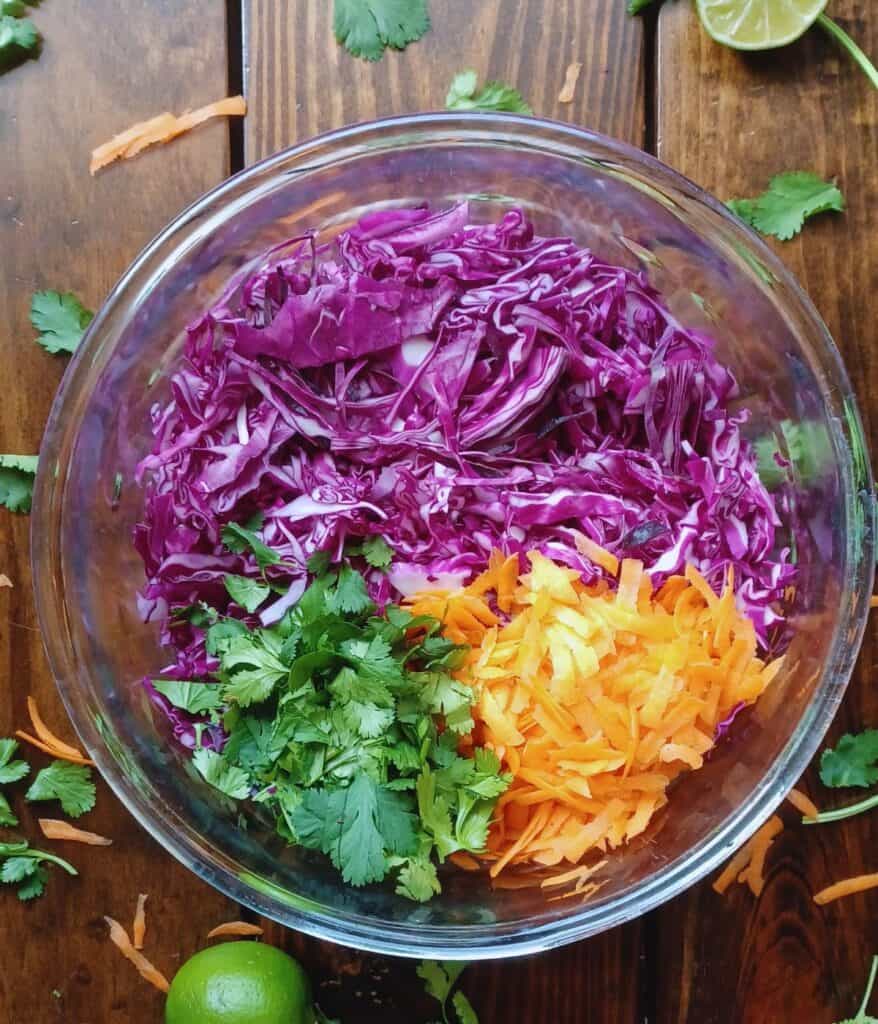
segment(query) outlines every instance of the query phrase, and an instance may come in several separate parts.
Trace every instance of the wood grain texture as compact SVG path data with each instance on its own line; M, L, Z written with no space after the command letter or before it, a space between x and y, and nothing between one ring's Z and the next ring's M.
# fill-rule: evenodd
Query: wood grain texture
M250 163L318 133L350 123L393 114L441 109L453 74L468 67L478 71L480 80L498 79L518 87L538 115L567 120L643 146L645 136L642 22L628 17L620 0L431 0L432 31L401 53L388 52L377 65L354 59L336 43L332 33L332 4L307 1L244 0L247 51L245 61L249 114L245 126L245 157ZM596 939L524 961L475 965L465 973L463 986L485 1024L511 1019L565 1024L632 1024L639 1019L640 993L637 981L641 955L641 926L633 924ZM267 936L303 959L317 982L318 997L326 1010L344 1020L364 1024L436 1019L436 1007L425 995L411 963L362 956L288 933L266 922ZM571 104L557 103L568 63L584 63Z
M36 452L54 393L68 360L48 354L34 342L28 315L31 292L43 288L73 290L94 308L142 246L183 207L228 174L228 129L215 123L172 145L91 179L87 173L90 149L133 122L164 110L196 107L226 94L225 10L221 4L181 5L173 0L132 0L122 6L109 0L53 0L32 12L45 40L41 57L0 76L0 375L4 383L0 414L0 451ZM196 879L154 843L101 783L96 809L81 820L82 826L114 838L114 846L101 850L61 842L53 847L81 867L80 879L53 872L45 898L21 905L10 888L3 887L0 935L0 1021L85 1024L143 1024L160 1020L162 999L110 948L102 915L111 914L129 926L138 890L150 893L147 952L168 973L200 944L210 926L237 913L231 904ZM0 511L0 569L14 581L14 589L0 589L0 736L26 724L25 697L34 692L49 724L63 736L72 736L45 662L35 619L28 561L28 518ZM14 788L23 834L40 846L36 815L23 807L23 785ZM27 755L35 770L49 759ZM39 813L53 815L58 807L43 804Z
M327 0L243 0L248 51L245 63L250 114L245 125L245 153L248 164L320 132L381 116L443 109L448 88L454 73L472 67L482 80L499 79L519 89L538 115L572 122L642 145L644 135L644 92L641 21L627 16L620 0L430 0L432 28L423 39L400 53L389 51L375 64L353 58L335 42L332 30L332 4ZM583 62L572 104L557 102L569 62Z
M855 66L816 28L786 50L747 57L717 46L702 32L689 4L673 2L664 5L658 23L657 139L659 157L722 198L757 194L778 171L804 169L838 179L849 204L844 216L826 216L810 222L798 239L774 246L821 311L845 358L873 444L876 439L878 268L878 96ZM840 877L878 869L878 817L866 816L840 824L805 830L793 826L781 836L769 860L770 881L758 903L740 887L721 900L704 884L651 917L649 930L663 958L656 979L655 1021L661 1024L756 1024L763 1021L828 1023L854 1015L870 958L878 948L878 902L873 892L821 909L812 904L811 893ZM874 619L868 631L856 675L829 739L878 721L878 698L874 685L876 627ZM878 29L874 4L861 0L837 0L831 13L873 56L878 50ZM833 796L822 788L813 767L803 785L821 804L843 803L850 793Z

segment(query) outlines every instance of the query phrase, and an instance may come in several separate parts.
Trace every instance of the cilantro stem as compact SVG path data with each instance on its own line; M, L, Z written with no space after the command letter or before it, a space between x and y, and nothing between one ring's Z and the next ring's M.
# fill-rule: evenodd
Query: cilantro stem
M840 45L859 66L869 79L873 86L878 90L878 70L866 54L852 38L835 22L822 12L816 22Z
M866 799L854 804L828 811L822 812L815 817L802 817L803 824L830 823L857 815L878 806L878 795L874 795Z
M28 857L43 861L49 861L59 866L69 874L75 876L79 875L77 869L67 861L53 854L44 851L36 850L28 850L16 855L19 856Z
M855 1020L858 1020L864 1017L872 992L878 971L878 955L873 957L869 976L864 997Z

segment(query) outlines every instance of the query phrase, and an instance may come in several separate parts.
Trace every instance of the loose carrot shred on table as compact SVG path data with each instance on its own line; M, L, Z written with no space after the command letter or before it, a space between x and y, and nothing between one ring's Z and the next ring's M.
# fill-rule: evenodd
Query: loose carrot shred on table
M146 916L145 907L148 895L140 892L137 900L136 909L133 921L132 937L135 949L142 950L144 946L145 935L146 931Z
M787 795L787 801L798 811L808 818L815 818L819 815L819 810L812 800L803 792L794 788Z
M142 977L161 991L167 993L169 989L169 983L165 977L140 951L135 948L122 925L117 921L108 916L103 917L110 929L109 938L125 957L135 966Z
M28 696L27 701L28 712L36 735L43 743L62 754L81 759L85 757L80 750L63 741L53 734L46 725L40 714L35 700L32 696Z
M558 103L568 104L573 101L576 87L582 67L582 62L573 62L568 65L566 70L564 82L558 96Z
M230 921L217 926L207 933L207 939L225 936L260 936L265 932L263 928L257 925L242 921Z
M13 584L10 578L5 574L0 574L0 588L12 588Z
M735 854L711 886L718 893L723 895L733 882L747 883L754 895L759 896L764 886L763 872L766 855L773 841L783 828L783 822L777 815L773 815Z
M137 123L92 151L90 170L91 175L118 159L130 159L149 146L170 141L211 118L223 116L244 116L246 112L246 102L241 95L223 99L178 116L165 112L145 121Z
M824 905L835 900L846 896L865 891L878 887L878 873L857 876L842 880L822 890L814 895L814 902L820 905Z
M51 840L59 840L79 842L87 845L100 846L107 846L112 845L112 840L98 834L80 829L65 821L53 819L39 818L38 822L44 836Z
M872 595L870 599L870 608L878 607L878 595Z
M615 590L603 577L597 584L583 584L580 573L533 551L527 555L531 567L513 582L510 573L520 568L516 557L493 552L487 571L462 590L418 593L405 600L410 613L440 618L445 636L472 648L457 677L477 690L473 711L480 743L495 751L514 781L498 802L485 856L494 880L506 870L535 866L557 869L555 877L582 885L590 869L580 866L593 850L608 852L644 832L667 800L666 789L681 772L698 769L713 746L717 726L737 704L753 704L775 677L783 662L760 659L753 624L736 606L731 571L718 594L694 567L668 580L656 593L640 560L619 560L586 537L576 539L579 550L619 582ZM766 847L757 847L757 863L748 880L758 890ZM737 863L725 886L752 863L750 853Z
M57 748L50 746L22 730L15 730L15 736L24 741L59 760L64 760L81 765L94 766L93 761L80 755L76 756L70 755L58 750Z

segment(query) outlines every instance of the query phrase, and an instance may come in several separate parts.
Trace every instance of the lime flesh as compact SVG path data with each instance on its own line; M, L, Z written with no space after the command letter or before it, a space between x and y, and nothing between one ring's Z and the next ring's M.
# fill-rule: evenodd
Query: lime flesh
M252 942L230 942L208 948L194 955L177 972L170 987L165 1010L165 1024L314 1024L310 986L307 977L298 962L273 946Z
M797 39L812 26L827 5L828 0L697 0L697 9L704 28L713 39L732 48L743 50L763 50L784 46Z

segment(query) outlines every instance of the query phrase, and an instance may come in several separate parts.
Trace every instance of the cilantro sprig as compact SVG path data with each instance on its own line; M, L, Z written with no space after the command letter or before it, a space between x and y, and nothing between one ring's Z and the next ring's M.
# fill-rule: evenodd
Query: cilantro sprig
M870 972L868 978L863 999L855 1017L847 1020L838 1022L838 1024L878 1024L878 1017L867 1014L866 1012L878 974L878 954L872 959Z
M878 782L878 729L868 729L858 734L844 734L835 747L824 750L821 756L820 767L821 781L830 788L857 787L866 788ZM834 822L858 815L878 806L878 793L855 803L820 813L815 817L802 818L804 824L820 824Z
M4 454L0 454L0 504L12 512L21 513L30 513L34 482L39 456Z
M89 766L57 760L39 771L25 795L25 799L32 802L39 801L58 800L65 814L71 817L78 817L95 807L96 789Z
M522 96L518 90L501 82L489 81L479 90L477 71L465 70L455 75L450 86L446 99L446 108L450 110L501 111L528 114L532 114L532 109Z
M379 616L360 572L345 564L318 577L277 625L250 629L240 620L216 618L207 628L204 646L220 663L212 682L168 681L153 684L169 701L193 714L220 717L228 738L221 752L200 747L193 754L194 767L205 781L233 800L252 799L274 814L278 832L289 841L327 855L349 884L359 886L395 877L398 894L423 902L441 890L436 864L455 851L483 852L496 800L510 783L494 753L477 749L471 759L457 755L457 738L472 731L472 691L453 676L465 651L440 635L438 622L391 605Z
M401 50L411 43L420 39L430 28L430 20L426 0L335 0L333 26L337 41L354 56L374 62L382 58L386 48Z
M832 211L843 212L845 208L844 197L834 182L827 182L814 173L806 171L794 171L777 175L772 178L766 191L756 198L731 199L727 205L740 219L764 235L771 235L783 241L789 240L800 232L806 219L821 213Z
M30 772L30 767L25 761L13 758L18 748L18 742L11 738L1 738L0 743L0 786L8 785L24 778ZM11 827L18 825L18 819L4 793L0 790L0 826Z
M441 1005L443 1024L451 1024L448 1014L449 995L456 1015L457 1024L479 1024L478 1016L465 994L459 989L455 989L461 974L468 964L461 962L444 962L425 960L417 967L417 974L424 983L425 991Z
M53 854L31 848L26 841L0 843L0 883L18 885L18 898L24 902L43 894L48 875L45 865L51 863L55 864L74 877L79 873L69 862Z

